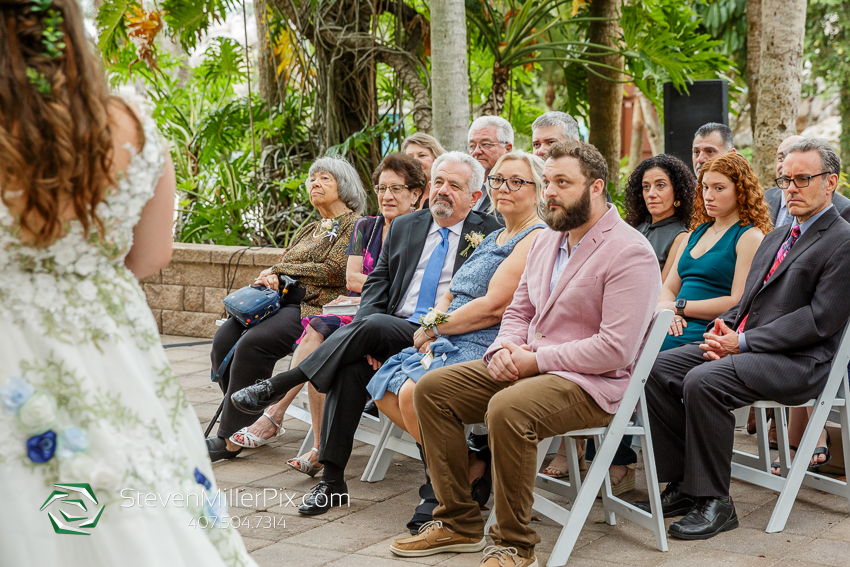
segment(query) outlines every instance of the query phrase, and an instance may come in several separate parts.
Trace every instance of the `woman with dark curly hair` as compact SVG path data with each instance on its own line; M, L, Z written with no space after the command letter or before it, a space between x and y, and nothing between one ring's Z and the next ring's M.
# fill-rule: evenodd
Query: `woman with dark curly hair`
M764 193L748 161L742 155L730 153L709 160L701 167L694 202L694 212L690 227L692 232L685 247L679 251L673 268L664 283L657 308L675 310L676 314L661 350L701 341L707 325L738 302L742 295L752 259L765 234L772 228L768 207L764 200Z
M693 211L693 198L696 181L690 167L674 156L662 154L647 159L641 162L629 178L625 195L626 221L646 236L656 253L664 282L671 269L678 251L687 238L688 229Z

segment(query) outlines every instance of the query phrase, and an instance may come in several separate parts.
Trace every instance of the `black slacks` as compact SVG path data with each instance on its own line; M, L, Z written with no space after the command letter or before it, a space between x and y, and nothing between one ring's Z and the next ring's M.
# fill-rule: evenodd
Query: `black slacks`
M317 390L327 394L324 409L319 460L323 464L330 463L344 468L349 460L353 445L355 433L368 395L366 386L375 372L364 357L368 354L382 361L413 345L413 337L418 325L397 317L385 314L373 314L355 321L333 333L316 351L299 364L299 369L306 375Z
M295 342L302 332L300 304L283 305L279 311L242 335L245 328L234 319L228 319L217 331L213 339L211 358L213 370L217 370L235 343L239 341L232 359L219 384L225 396L225 400L217 436L226 438L240 429L251 425L257 420L257 416L238 411L230 402L230 395L258 381L270 378L277 361L292 353Z
M748 354L730 355L716 361L708 361L697 344L686 344L659 354L646 385L646 397L658 476L661 482L682 481L682 491L693 496L722 497L729 494L734 436L735 420L732 410L746 406L765 397L745 384L735 371L735 359Z

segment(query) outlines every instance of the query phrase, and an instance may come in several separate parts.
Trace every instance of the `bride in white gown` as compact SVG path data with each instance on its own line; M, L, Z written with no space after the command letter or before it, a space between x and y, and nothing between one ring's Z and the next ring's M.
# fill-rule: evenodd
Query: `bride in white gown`
M154 273L169 262L175 182L173 168L151 119L140 119L123 103L110 97L85 35L76 0L0 1L0 243L0 566L254 566L237 531L227 526L224 493L216 500L216 486L199 422L165 356L153 318L137 279Z

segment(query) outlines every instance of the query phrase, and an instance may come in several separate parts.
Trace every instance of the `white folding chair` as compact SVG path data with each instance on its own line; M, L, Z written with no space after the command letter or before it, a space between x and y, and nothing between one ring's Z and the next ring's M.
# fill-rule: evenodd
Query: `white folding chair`
M547 563L549 567L565 565L601 487L606 524L615 525L617 513L655 533L656 547L661 551L667 551L667 541L649 426L628 425L635 407L641 422L648 424L644 387L673 317L673 311L661 310L656 314L633 370L631 379L620 406L608 426L578 430L543 440L539 443L537 465L539 471L547 453L556 448L561 439L594 436L597 448L597 453L584 480L571 473L569 482L538 474L536 486L566 497L573 503L569 511L535 491L533 509L563 526ZM623 435L634 435L640 438L646 475L651 514L613 495L608 471ZM578 458L574 441L570 439L566 442L569 471L578 471ZM485 531L495 522L496 510L489 515Z
M846 498L850 501L850 485L845 481L841 481L813 472L808 472L809 455L813 453L820 435L828 419L840 424L845 463L850 463L850 385L848 381L848 362L850 358L850 322L843 331L839 347L834 357L825 388L818 397L798 407L814 407L796 454L797 458L791 462L786 418L783 405L772 401L759 401L751 405L756 408L756 418L758 455L735 450L732 465L732 477L776 491L780 493L765 532L771 533L783 531L801 485ZM771 460L767 438L766 410L774 409L781 470L781 476L771 475L770 464Z

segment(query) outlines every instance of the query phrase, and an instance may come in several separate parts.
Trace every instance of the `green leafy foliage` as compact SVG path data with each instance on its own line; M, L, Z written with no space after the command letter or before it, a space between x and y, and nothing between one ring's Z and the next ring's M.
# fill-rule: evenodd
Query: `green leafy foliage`
M207 31L214 21L220 21L223 14L237 6L237 0L164 0L161 5L165 15L165 21L172 29L184 47L188 49L195 46L203 33Z
M731 69L731 61L718 50L721 42L700 31L695 14L687 4L678 0L634 0L624 5L620 22L623 32L621 40L626 53L625 65L627 73L642 92L660 107L662 102L663 83L672 82L678 89L687 91L687 85L696 80L718 78Z

